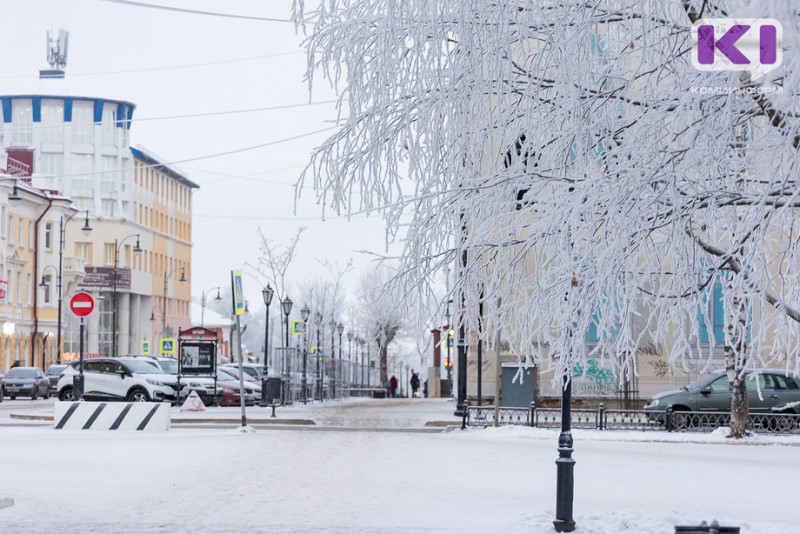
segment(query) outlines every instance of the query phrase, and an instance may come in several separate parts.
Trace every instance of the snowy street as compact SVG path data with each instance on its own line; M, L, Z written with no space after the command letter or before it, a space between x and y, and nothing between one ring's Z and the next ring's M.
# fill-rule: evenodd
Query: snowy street
M378 432L374 429L422 429L427 421L452 421L453 402L436 399L337 402L278 410L283 417L310 417L323 432L264 425L251 434L236 432L236 425L225 424L201 429L173 428L165 433L54 431L50 426L10 427L13 403L3 403L0 452L5 459L0 497L12 497L16 504L0 511L3 532L269 532L554 532L556 431L526 428L454 430L438 433ZM718 435L575 431L575 517L579 533L673 533L675 524L694 524L716 518L724 525L741 526L743 533L791 532L796 526L793 497L800 468L800 437L754 437L735 444ZM236 408L192 414L195 418L236 417ZM48 401L18 404L36 408L25 413L45 414L50 409ZM731 498L731 488L747 488L747 498ZM248 408L248 417L262 419L268 410ZM173 417L186 416L174 408Z

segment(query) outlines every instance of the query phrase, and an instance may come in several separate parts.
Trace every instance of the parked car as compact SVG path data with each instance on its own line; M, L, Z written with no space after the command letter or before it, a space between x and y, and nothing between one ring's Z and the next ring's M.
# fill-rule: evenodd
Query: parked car
M658 394L649 399L643 409L654 414L662 414L671 406L674 411L701 411L724 412L730 411L732 393L728 377L725 371L718 371L710 375L706 376L683 388ZM751 374L746 377L746 385L749 405L751 413L800 413L800 378L788 376L784 371L766 370L756 374ZM663 415L657 419L663 421Z
M50 387L51 391L57 391L57 385L61 374L68 365L69 364L56 364L52 365L47 369L46 374L50 383Z
M131 402L162 401L178 401L176 377L164 373L155 363L132 357L119 357L117 358L95 358L84 361L84 398L88 400L121 400ZM63 401L74 400L73 387L73 376L79 372L78 362L74 362L63 371L58 383L58 398Z
M264 371L264 367L261 365L249 363L243 363L242 368L252 379L256 381L260 384L263 377L265 377ZM238 371L239 367L237 363L232 363L228 364L224 364L220 366L221 368L232 369L236 371L238 377Z
M217 382L221 389L219 400L219 406L240 406L240 401L239 395L240 389L240 383L238 373L226 367L219 367L217 370ZM245 373L244 385L245 387L245 405L253 405L256 399L261 399L261 386Z
M26 367L18 366L10 369L5 376L3 387L4 391L13 401L18 395L29 397L34 401L40 396L48 399L50 392L50 384L48 379L41 370L35 367Z

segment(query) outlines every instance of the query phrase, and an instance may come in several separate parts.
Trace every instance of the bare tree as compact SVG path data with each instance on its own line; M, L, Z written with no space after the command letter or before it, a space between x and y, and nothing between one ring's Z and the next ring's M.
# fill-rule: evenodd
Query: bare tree
M743 436L746 426L745 376L769 365L781 365L789 373L800 374L800 272L797 168L800 127L797 88L800 81L800 8L790 1L759 4L757 15L783 22L784 65L755 81L747 74L699 71L691 65L691 25L702 17L753 16L753 8L745 0L592 0L431 2L426 0L295 0L295 20L314 29L307 41L309 81L325 75L348 101L340 129L317 149L305 174L323 201L341 212L380 208L386 215L388 235L407 230L400 273L408 286L422 286L445 264L457 264L456 285L462 309L476 309L480 288L501 308L487 319L483 331L489 341L501 321L513 352L565 377L588 356L584 334L593 328L599 338L591 353L613 367L620 383L636 373L635 353L646 344L660 345L675 365L707 361L722 346L734 394L732 436ZM460 321L475 330L476 316L462 313ZM715 324L716 305L722 307L722 324Z

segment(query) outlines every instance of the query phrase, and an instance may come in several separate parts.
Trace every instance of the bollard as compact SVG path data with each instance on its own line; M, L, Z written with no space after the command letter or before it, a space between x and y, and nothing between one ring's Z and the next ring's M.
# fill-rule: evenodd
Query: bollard
M462 417L462 423L461 430L465 430L467 426L467 421L469 412L469 408L467 407L463 410Z
M603 403L600 403L599 408L598 416L599 430L604 430L605 424L605 407Z
M740 534L740 527L736 527L720 526L716 520L713 520L710 525L703 521L699 526L675 526L675 534Z
M531 402L529 416L530 417L529 426L534 427L535 425L535 402Z
M84 382L84 376L80 374L74 374L73 377L73 398L76 400L83 400Z
M669 407L668 405L665 415L665 425L666 429L668 432L672 432L673 428L672 420L672 416L674 411L672 407L672 405L670 405Z

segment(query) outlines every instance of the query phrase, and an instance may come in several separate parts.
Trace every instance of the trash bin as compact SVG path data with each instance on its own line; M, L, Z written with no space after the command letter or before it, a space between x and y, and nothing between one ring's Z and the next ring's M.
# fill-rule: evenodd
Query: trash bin
M386 391L384 390L377 390L373 391L373 398L376 399L381 399L386 398Z
M273 402L281 398L282 386L283 380L278 377L269 377L265 379L264 395L267 402Z
M675 526L675 534L740 534L740 527L734 527L720 526L718 522L714 519L709 526L704 520L699 526Z
M74 374L73 377L73 395L75 400L79 400L83 398L84 384L84 376L80 374Z

